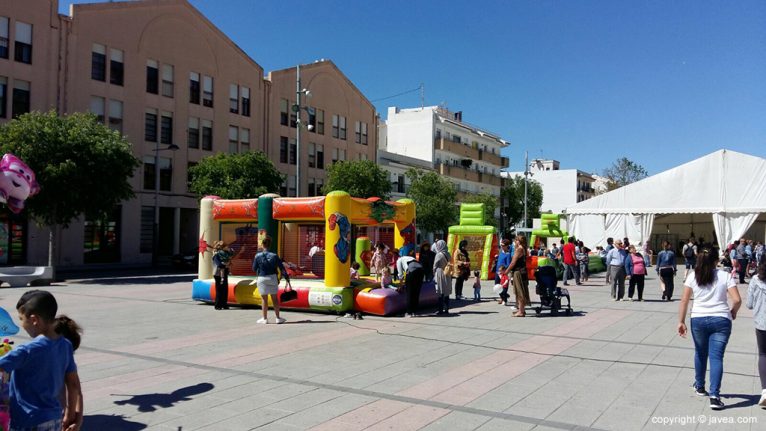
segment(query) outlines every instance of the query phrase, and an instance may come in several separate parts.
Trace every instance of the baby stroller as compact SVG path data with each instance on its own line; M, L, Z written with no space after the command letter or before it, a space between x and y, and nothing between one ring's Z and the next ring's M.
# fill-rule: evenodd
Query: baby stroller
M540 315L543 309L550 309L552 315L557 315L562 308L562 297L567 298L567 303L564 309L566 315L572 315L571 300L568 289L557 287L557 275L554 267L545 265L547 266L538 267L535 271L535 278L537 283L536 288L536 292L540 298L540 306L535 308L536 315Z

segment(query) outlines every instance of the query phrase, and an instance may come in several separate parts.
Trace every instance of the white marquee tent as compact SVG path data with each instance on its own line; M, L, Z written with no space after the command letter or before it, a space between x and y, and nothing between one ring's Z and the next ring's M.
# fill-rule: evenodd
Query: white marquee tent
M621 238L626 237L633 243L641 244L650 240L656 217L671 218L678 220L712 223L718 244L722 248L744 235L759 217L766 212L766 159L724 149L618 189L595 197L567 208L568 231L588 244L603 245L607 237Z

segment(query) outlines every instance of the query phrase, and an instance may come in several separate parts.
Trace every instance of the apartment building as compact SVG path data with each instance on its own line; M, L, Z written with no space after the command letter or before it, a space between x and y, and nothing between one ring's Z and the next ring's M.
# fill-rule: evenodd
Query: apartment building
M331 60L320 60L313 63L300 66L301 90L308 90L308 95L301 95L300 122L295 109L297 98L296 91L297 67L269 72L267 80L268 103L266 152L280 172L287 176L280 192L281 196L321 196L321 189L325 182L327 166L336 161L355 160L375 160L378 136L376 131L377 117L374 106ZM298 152L296 136L299 126L301 135L300 142L300 187L296 186Z
M494 133L462 121L462 112L451 112L444 108L435 106L421 108L401 109L397 107L389 107L385 127L385 142L380 146L383 152L427 162L438 173L443 175L455 184L458 190L458 200L469 194L487 193L499 197L502 185L501 170L508 165L508 158L501 156L501 150L511 144ZM392 170L392 174L400 175ZM408 164L413 167L419 167L412 164Z
M133 146L134 153L143 163L130 181L137 195L115 209L107 220L76 220L59 233L60 246L54 263L59 266L76 266L95 263L147 264L156 256L166 256L196 248L198 232L198 203L196 197L188 192L188 167L214 153L264 150L266 91L263 69L185 0L158 0L73 5L68 16L58 16L58 0L10 0L3 3L0 20L0 101L7 109L0 122L25 111L55 109L61 113L89 111L110 127L122 132ZM0 246L15 251L9 263L41 264L47 261L47 233L22 219L15 225L14 218L4 213L11 242ZM157 248L154 239L155 207L159 207ZM155 186L155 154L159 163L159 191ZM8 89L13 89L12 100L7 100Z
M576 169L560 169L560 162L556 160L535 159L530 162L529 171L531 175L530 179L539 182L543 190L543 200L540 210L544 212L550 211L554 213L561 213L570 205L589 199L595 195L594 183L596 179L592 174ZM523 176L525 172L502 172L504 178L511 178L515 176Z

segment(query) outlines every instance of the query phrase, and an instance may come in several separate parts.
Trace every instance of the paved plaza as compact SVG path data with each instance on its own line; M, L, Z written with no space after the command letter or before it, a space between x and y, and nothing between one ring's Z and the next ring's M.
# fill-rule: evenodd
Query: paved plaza
M261 311L252 308L221 311L190 301L192 276L162 275L75 280L50 287L59 301L60 309L85 327L83 346L75 354L85 395L85 430L363 430L561 430L576 429L635 430L703 429L762 430L766 423L766 412L756 405L760 388L757 372L757 352L750 310L744 308L736 321L726 354L722 398L727 410L712 412L705 399L693 395L693 347L691 338L681 339L675 334L678 302L661 302L656 277L649 278L644 302L612 302L601 275L582 286L570 286L575 315L511 318L511 309L494 302L490 282L485 282L482 303L465 301L454 305L451 316L436 316L429 312L415 318L366 316L362 321L326 314L286 311L287 325L255 325ZM11 311L24 289L0 290L0 306ZM682 269L675 283L680 294ZM20 335L17 344L28 341Z

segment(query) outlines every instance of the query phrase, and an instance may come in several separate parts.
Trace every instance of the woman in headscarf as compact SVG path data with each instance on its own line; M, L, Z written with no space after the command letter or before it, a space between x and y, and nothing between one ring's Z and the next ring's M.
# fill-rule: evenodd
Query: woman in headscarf
M444 314L449 312L449 296L452 292L451 275L445 271L450 263L451 259L445 240L438 240L434 245L433 249L435 253L435 256L433 265L434 279L436 287L436 291L439 299L439 310L437 314Z
M468 240L461 240L459 243L458 250L455 251L453 260L456 268L455 298L459 300L464 298L462 294L463 285L464 281L470 279L470 259L466 248L468 244Z
M517 235L515 242L515 249L514 254L507 272L511 278L514 289L518 311L512 316L517 317L525 317L525 307L530 304L527 273L526 265L527 249L526 237L522 235Z

